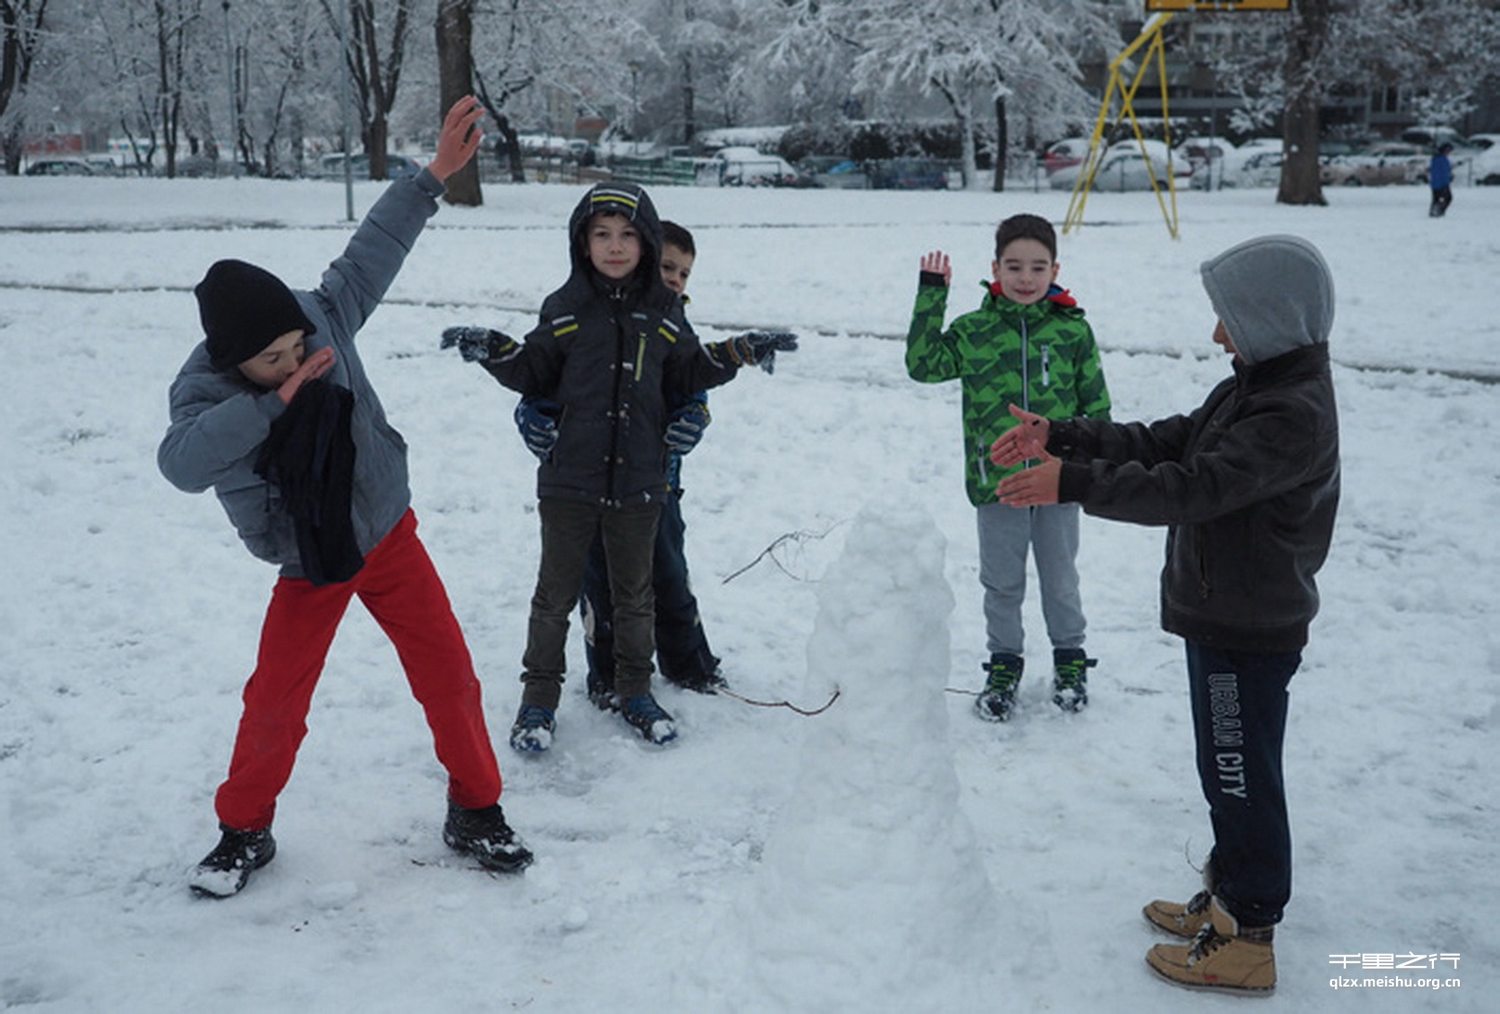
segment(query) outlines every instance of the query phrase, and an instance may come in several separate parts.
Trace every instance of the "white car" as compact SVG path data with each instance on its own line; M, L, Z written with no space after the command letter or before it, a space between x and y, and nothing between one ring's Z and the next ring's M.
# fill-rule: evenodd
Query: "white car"
M1500 185L1500 145L1493 145L1474 156L1467 167L1468 175L1474 184L1485 185Z
M1152 177L1155 176L1157 187L1166 187L1166 166L1165 155L1159 159L1153 154L1149 169L1146 160L1137 147L1133 149L1113 150L1103 155L1093 181L1093 189L1100 192L1113 191L1135 191L1152 189ZM1049 182L1052 189L1073 189L1085 164L1080 164L1059 169L1050 176ZM1184 185L1192 172L1191 167L1174 161L1173 170L1178 187Z
M700 184L727 186L796 186L800 177L795 168L779 155L762 153L751 146L732 146L721 149L699 166L696 177Z

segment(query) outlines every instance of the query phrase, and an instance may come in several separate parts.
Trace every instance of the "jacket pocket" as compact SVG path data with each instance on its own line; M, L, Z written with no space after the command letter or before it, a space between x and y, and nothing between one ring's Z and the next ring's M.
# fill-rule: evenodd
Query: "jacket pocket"
M252 554L258 558L278 565L298 561L295 534L290 517L284 510L279 490L270 483L259 481L232 489L218 488L216 493L238 535Z

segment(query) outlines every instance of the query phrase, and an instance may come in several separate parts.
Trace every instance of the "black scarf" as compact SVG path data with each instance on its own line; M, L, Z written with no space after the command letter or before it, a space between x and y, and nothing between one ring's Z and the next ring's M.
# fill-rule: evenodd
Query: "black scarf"
M351 508L355 447L350 429L354 398L350 390L318 378L303 384L284 413L273 423L256 461L255 472L281 489L284 504L294 521L298 550L304 576L315 586L347 581L360 571L364 561L354 535Z

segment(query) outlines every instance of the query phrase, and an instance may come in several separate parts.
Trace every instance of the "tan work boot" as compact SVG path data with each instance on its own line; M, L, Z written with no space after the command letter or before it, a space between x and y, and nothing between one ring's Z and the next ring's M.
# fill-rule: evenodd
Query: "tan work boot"
M1271 927L1241 930L1236 920L1224 908L1218 898L1214 897L1209 908L1210 921L1189 944L1157 944L1148 953L1145 959L1153 971L1173 984L1191 988L1247 995L1269 995L1274 989L1276 978Z
M1209 910L1212 896L1209 890L1201 890L1185 903L1179 903L1156 899L1143 908L1143 915L1152 925L1174 936L1185 939L1192 939L1210 920Z

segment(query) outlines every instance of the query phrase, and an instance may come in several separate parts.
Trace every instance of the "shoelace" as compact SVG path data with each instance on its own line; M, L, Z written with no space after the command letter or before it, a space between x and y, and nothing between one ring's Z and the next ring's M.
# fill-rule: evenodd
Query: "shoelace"
M1197 893L1188 901L1184 907L1186 913L1195 915L1207 910L1211 900L1211 894L1205 890Z
M1076 689L1084 683L1087 667L1087 660L1080 660L1060 663L1055 666L1057 688L1064 689Z
M1214 951L1228 942L1230 938L1222 935L1217 932L1211 923L1207 923L1196 934L1190 947L1188 956L1189 964L1195 963Z
M984 666L989 672L986 684L986 691L1003 693L1013 691L1020 679L1020 675L1009 670Z

